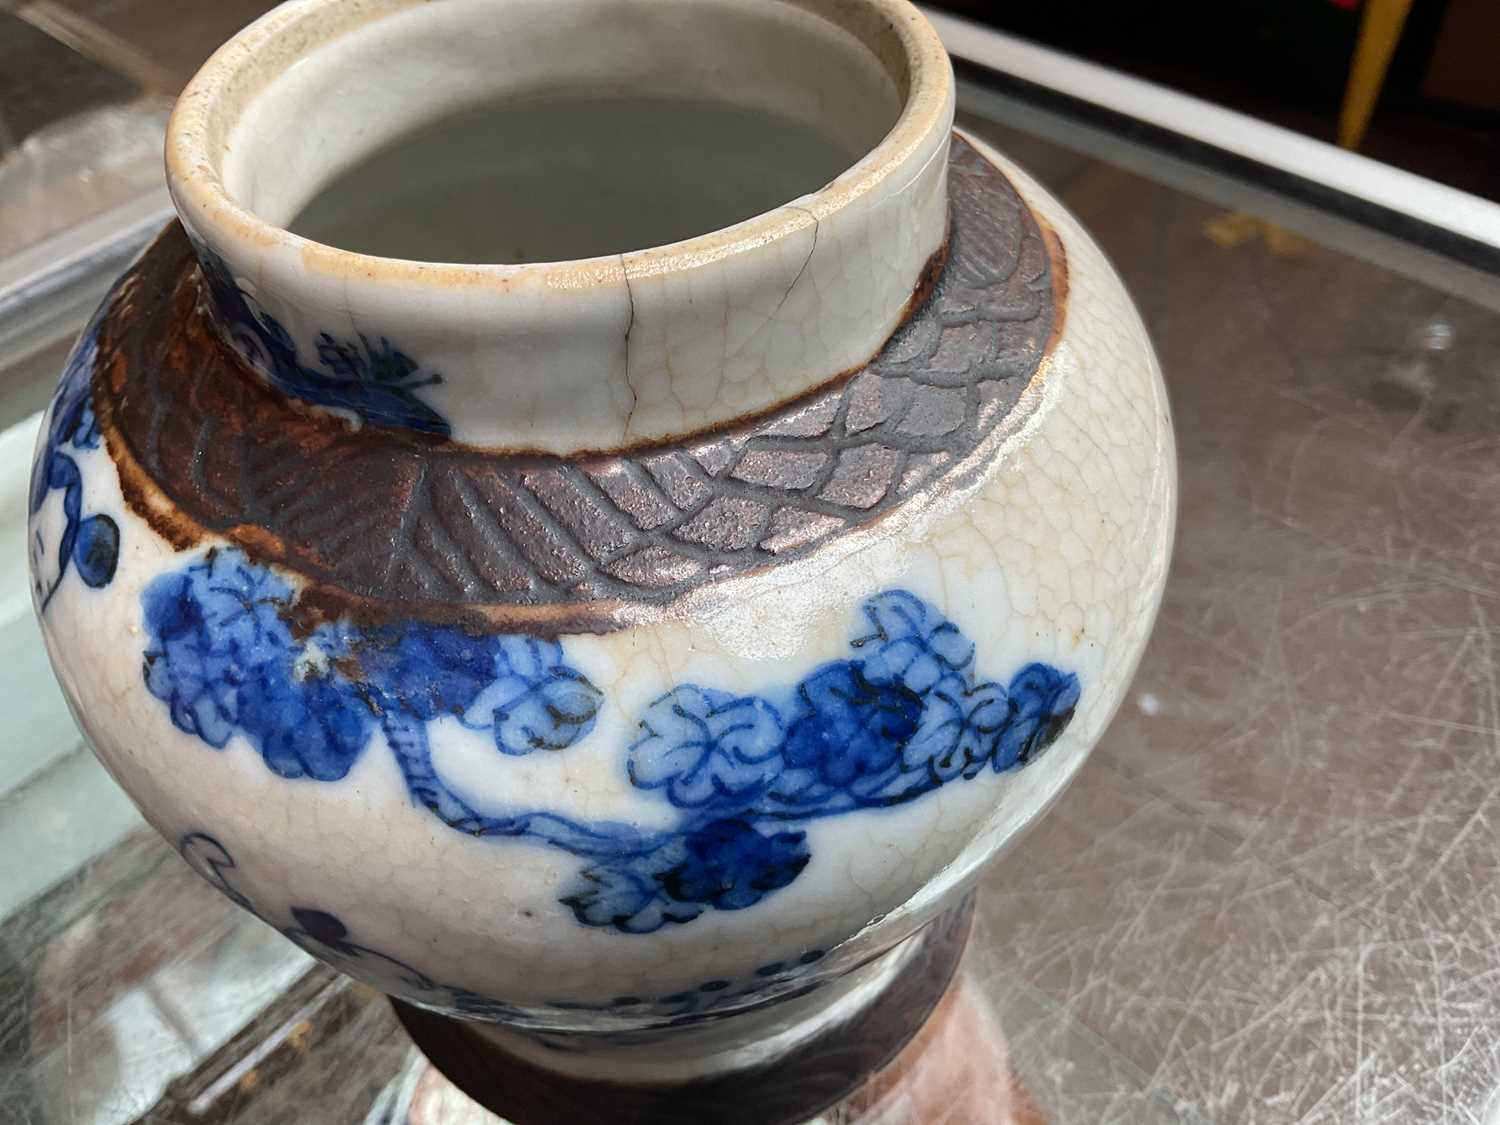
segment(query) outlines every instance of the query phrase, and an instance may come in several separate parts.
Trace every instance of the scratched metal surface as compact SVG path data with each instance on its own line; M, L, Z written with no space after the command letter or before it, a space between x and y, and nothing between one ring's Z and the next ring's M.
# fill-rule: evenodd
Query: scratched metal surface
M1172 573L1154 635L1127 702L1071 792L986 881L983 942L970 967L995 979L994 994L1038 1100L1068 1107L1067 1121L1384 1122L1500 1122L1500 536L1500 314L1482 305L1112 166L979 125L1038 169L1099 238L1139 302L1169 381L1181 461L1182 499ZM1089 1101L1048 1020L1092 1044L1119 1084Z
M1430 256L1411 262L1378 233L1325 221L1214 173L1170 168L1080 136L1060 145L1047 120L967 90L968 124L1029 165L1095 232L1139 300L1170 383L1180 445L1183 497L1173 572L1154 638L1127 703L1076 784L1043 823L987 876L966 980L996 1026L1039 1119L1057 1122L1500 1123L1500 634L1500 548L1493 519L1500 483L1500 314L1478 302L1473 277ZM485 1122L459 1095L435 1088L379 998L336 979L202 885L144 826L0 919L0 1122ZM0 801L0 824L37 823L60 839L83 833L95 811L57 779L97 767L74 758ZM973 1119L975 1100L952 1099L954 1125Z

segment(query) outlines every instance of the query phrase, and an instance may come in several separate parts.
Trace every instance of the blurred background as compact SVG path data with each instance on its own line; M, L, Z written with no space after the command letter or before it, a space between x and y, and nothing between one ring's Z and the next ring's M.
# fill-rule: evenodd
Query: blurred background
M1340 142L1371 157L1491 199L1500 199L1500 5L1494 0L1030 0L1006 4L993 0L935 0L934 6L1330 142Z
M1020 0L936 0L933 6L1239 110L1485 197L1500 200L1500 4L1493 0ZM0 0L0 257L132 196L159 178L159 137L169 101L211 51L232 33L274 5L267 0Z

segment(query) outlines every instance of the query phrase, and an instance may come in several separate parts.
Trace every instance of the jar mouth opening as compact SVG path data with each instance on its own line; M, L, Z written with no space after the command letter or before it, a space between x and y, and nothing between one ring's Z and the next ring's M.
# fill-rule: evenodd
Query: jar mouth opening
M180 213L193 235L215 249L292 251L310 272L441 284L512 283L523 276L563 290L609 283L623 267L634 276L695 267L806 229L928 158L952 119L952 78L946 55L930 24L904 0L649 0L300 0L274 10L223 46L186 87L167 130L168 182Z

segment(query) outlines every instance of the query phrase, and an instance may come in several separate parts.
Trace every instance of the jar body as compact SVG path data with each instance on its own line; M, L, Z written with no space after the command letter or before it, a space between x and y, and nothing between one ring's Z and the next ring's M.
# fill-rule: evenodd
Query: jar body
M497 15L544 41L603 0L379 4L384 24L320 0L270 15L208 65L169 130L169 175L181 216L121 279L79 342L46 419L31 482L31 566L44 639L67 698L96 753L152 823L209 882L318 958L409 1003L481 1023L504 1050L563 1073L655 1083L693 1079L785 1052L879 1000L933 942L981 869L1049 806L1106 727L1141 655L1165 577L1176 497L1165 389L1140 321L1107 261L1062 208L1019 170L951 128L951 73L930 28L900 0L739 5L725 0L674 0L662 36L733 24L779 59L797 35L807 91L859 81L903 112L882 143L843 177L792 204L692 242L592 261L475 270L362 257L299 240L241 207L290 206L251 143L298 119L287 107L333 105L299 87L399 41L439 79L464 70L450 20L496 36ZM861 99L790 98L783 82L735 96L822 105L856 131L873 126ZM329 41L319 64L285 69L319 34ZM635 46L597 66L639 66Z
M1011 182L1045 234L1055 322L1008 410L960 472L945 467L929 487L868 526L831 538L789 562L705 582L670 608L614 628L484 626L479 616L350 608L303 613L312 584L252 536L205 531L201 514L172 510L173 492L143 484L143 432L126 421L137 375L122 341L134 327L159 340L181 330L191 301L145 303L154 247L114 292L76 350L45 425L33 481L32 564L46 643L69 701L97 754L153 823L206 878L317 956L387 992L436 1009L501 1024L544 1044L646 1046L736 1014L745 1029L873 988L892 951L971 885L979 870L1058 795L1110 720L1140 656L1163 584L1176 489L1167 404L1150 346L1117 278L1087 236L1034 184L992 152L969 149ZM340 518L359 519L363 501L354 496ZM947 270L973 268L978 259L952 257Z

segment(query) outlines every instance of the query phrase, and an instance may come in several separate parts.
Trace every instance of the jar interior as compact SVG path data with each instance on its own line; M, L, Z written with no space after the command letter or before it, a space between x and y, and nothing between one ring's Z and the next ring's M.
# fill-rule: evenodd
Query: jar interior
M593 257L672 243L737 223L821 188L855 163L865 150L804 120L716 99L585 96L539 100L501 100L470 108L429 124L361 158L323 186L287 225L292 232L341 249L385 257L460 263L524 263Z
M221 177L231 197L266 221L342 249L390 257L455 263L528 263L588 258L672 243L732 225L819 190L876 147L900 117L910 83L904 56L890 28L859 22L860 6L803 0L447 0L443 4L400 5L315 43L290 43L294 56L258 60L264 73L225 108Z

